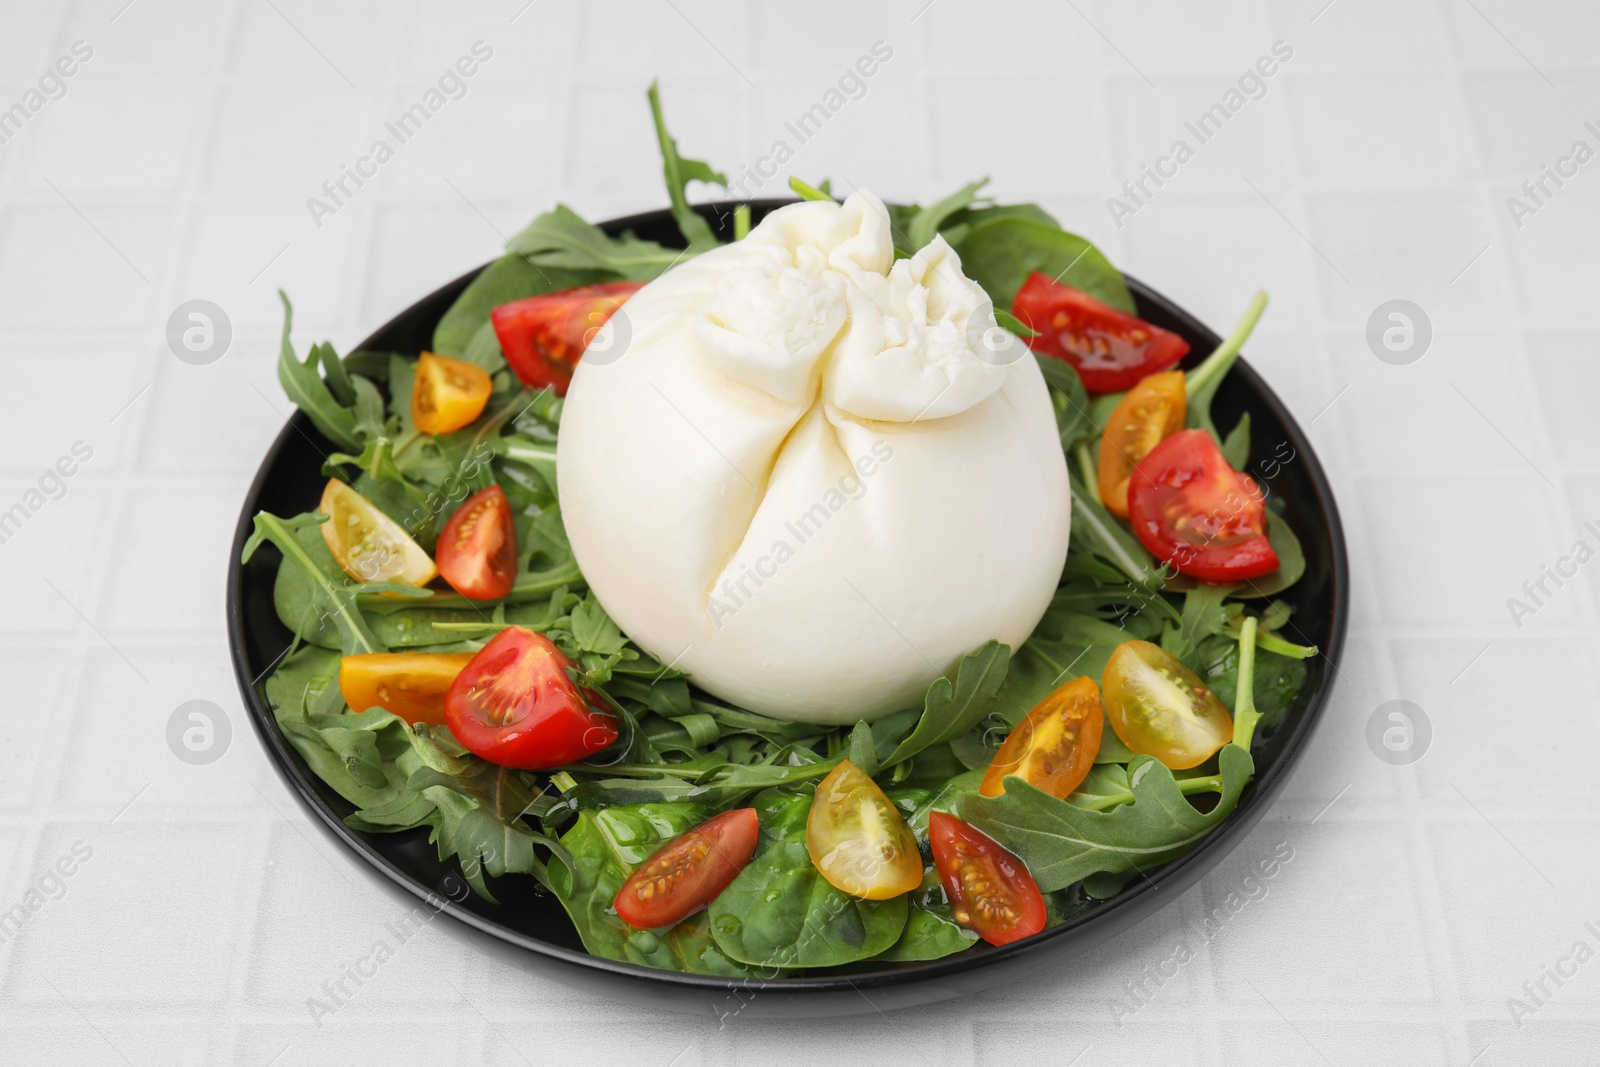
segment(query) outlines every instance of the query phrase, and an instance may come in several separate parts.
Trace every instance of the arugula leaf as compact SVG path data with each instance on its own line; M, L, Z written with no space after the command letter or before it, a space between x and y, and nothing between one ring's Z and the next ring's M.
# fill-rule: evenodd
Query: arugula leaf
M284 316L277 373L280 384L291 401L304 412L323 435L346 451L360 451L365 440L382 433L382 399L372 382L358 375L347 375L345 368L330 345L320 344L311 348L305 361L300 361L291 342L292 306L286 294L279 290ZM327 381L318 371L319 363L328 374Z
M1210 405L1221 382L1236 361L1245 342L1253 331L1267 305L1267 293L1259 290L1234 329L1209 356L1186 374L1187 411L1186 420L1187 427L1204 429L1221 443L1221 438L1211 418Z
M285 573L298 574L303 581L294 594L302 601L289 612L279 603L279 615L298 635L309 636L302 629L309 619L324 620L338 630L340 646L346 655L385 651L356 606L355 586L332 559L319 528L326 517L316 512L286 520L261 511L254 517L254 531L244 546L241 562L248 562L263 543L271 542L283 555L275 591L275 604L283 587Z
M508 251L539 267L606 271L628 280L647 281L655 278L679 260L687 258L685 253L637 237L630 231L613 238L598 227L587 222L565 205L558 205L554 210L541 215L507 243Z
M1135 756L1127 767L1133 800L1105 811L1089 810L1056 798L1013 776L1006 779L1006 790L1000 797L964 796L960 815L1022 858L1042 891L1058 890L1098 872L1118 873L1145 870L1185 853L1232 812L1255 767L1249 753L1231 742L1221 750L1219 761L1223 789L1211 811L1201 813L1184 797L1171 771L1149 756Z
M1076 370L1065 361L1034 354L1034 358L1050 390L1055 409L1059 436L1064 451L1070 452L1079 442L1098 436L1099 432L1092 417L1088 395Z
M681 156L676 142L667 131L662 111L657 83L652 82L647 94L663 162L663 174L671 204L671 212L692 253L700 253L719 246L709 224L688 205L686 193L688 182L695 180L727 186L727 175L714 170L707 162Z
M991 640L963 658L958 666L954 684L947 678L939 677L930 685L925 698L923 712L911 734L900 743L884 763L888 767L908 759L932 745L961 737L983 718L1007 674L1010 652L1009 646Z
M984 288L998 308L1011 309L1017 292L1030 274L1037 271L1081 290L1119 310L1134 313L1136 308L1123 276L1092 243L1083 238L1033 219L1013 214L994 217L972 226L955 246L965 274Z
M805 824L813 800L809 790L798 794L770 791L755 798L763 832L754 859L710 905L710 929L718 947L732 960L757 967L799 968L833 966L862 960L889 950L898 940L907 923L908 903L904 896L878 902L848 896L823 879L811 861L805 842Z
M1177 627L1168 627L1162 636L1161 645L1169 653L1193 667L1196 651L1207 638L1223 633L1229 621L1242 610L1238 604L1229 605L1224 602L1237 591L1235 586L1222 586L1200 583L1185 593L1181 616Z

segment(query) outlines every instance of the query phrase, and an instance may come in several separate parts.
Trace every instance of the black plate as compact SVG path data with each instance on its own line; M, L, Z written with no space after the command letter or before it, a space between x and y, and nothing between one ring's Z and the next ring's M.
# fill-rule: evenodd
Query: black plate
M1264 814L1307 746L1331 690L1330 682L1342 649L1348 597L1345 541L1330 486L1306 436L1271 389L1242 359L1224 381L1214 403L1217 424L1229 428L1246 409L1251 413L1254 468L1300 537L1307 561L1306 576L1282 597L1294 606L1292 637L1324 651L1310 662L1305 686L1280 726L1256 745L1257 773L1231 816L1192 851L1141 879L1116 898L1068 922L1002 949L983 944L953 957L854 974L743 981L672 973L589 956L560 905L524 876L501 878L493 886L498 906L466 892L457 867L440 861L424 830L370 835L351 831L342 821L353 807L313 774L279 731L262 693L262 677L291 641L272 606L273 579L281 557L268 545L245 566L238 562L255 513L263 509L285 517L314 509L321 494L323 453L335 450L298 411L270 448L244 501L228 561L227 628L244 705L272 761L313 819L351 851L365 869L413 908L421 898L450 918L434 925L466 938L512 965L616 999L725 1015L832 1016L929 1003L1001 984L1094 946L1161 909L1218 864ZM429 346L435 323L478 272L473 271L436 290L383 326L359 347L416 354ZM1129 278L1142 317L1187 338L1192 347L1191 364L1220 343L1216 334L1166 298ZM627 229L665 244L682 243L668 212L657 211L602 224L613 235ZM731 237L731 201L698 208L724 239ZM1261 477L1258 465L1283 441L1296 453L1270 477ZM757 219L784 202L765 200L751 205Z

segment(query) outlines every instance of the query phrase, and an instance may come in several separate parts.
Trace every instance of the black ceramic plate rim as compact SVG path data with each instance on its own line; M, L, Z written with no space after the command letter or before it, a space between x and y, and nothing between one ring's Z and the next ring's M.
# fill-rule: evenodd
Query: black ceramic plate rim
M799 993L833 993L920 983L999 964L1011 957L1040 950L1091 925L1114 934L1175 899L1224 858L1265 813L1304 752L1329 697L1345 639L1348 597L1348 561L1341 523L1332 490L1302 428L1264 380L1241 357L1230 373L1243 379L1255 403L1268 411L1307 446L1300 458L1330 532L1331 626L1327 647L1319 651L1330 667L1291 730L1278 759L1264 772L1253 777L1234 812L1189 852L1160 866L1110 900L1062 924L1007 946L978 945L964 952L896 970L751 980L666 971L599 957L533 938L488 920L443 897L392 862L321 800L306 777L311 773L281 734L259 687L271 668L254 677L244 634L242 551L253 530L253 517L277 456L294 435L319 433L298 409L267 451L247 493L231 547L226 595L227 629L235 675L251 721L278 771L301 803L328 832L399 887L448 916L495 939L554 960L631 979L715 992L760 990ZM1131 276L1124 275L1140 307L1160 307L1213 348L1221 339L1191 314ZM600 224L612 234L658 221L667 212L654 210ZM392 318L373 337L418 313L434 294L428 294ZM735 202L700 205L701 214L727 214ZM462 286L487 267L486 263L439 288ZM757 209L782 203L756 201ZM372 337L356 348L372 345Z

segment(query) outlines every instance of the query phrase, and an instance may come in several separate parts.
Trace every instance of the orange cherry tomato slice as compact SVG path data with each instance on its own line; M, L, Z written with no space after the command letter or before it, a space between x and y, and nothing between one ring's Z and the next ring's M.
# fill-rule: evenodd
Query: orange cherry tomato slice
M509 627L494 637L469 662L452 683L445 697L445 723L461 745L494 764L525 770L549 769L580 760L606 747L618 737L617 720L593 708L588 693L571 680L571 663L545 636L521 627Z
M704 822L664 845L633 871L615 896L614 907L619 917L636 929L652 929L674 925L712 902L750 862L759 837L759 819L754 807L727 811Z
M1232 739L1233 723L1226 707L1192 670L1171 654L1149 642L1135 640L1122 643L1114 650L1102 674L1106 714L1115 734L1133 752L1152 756L1172 770L1188 769L1202 764Z
M1046 907L1040 891L1022 861L997 842L960 819L937 810L929 814L928 832L930 847L955 920L977 932L987 943L1004 945L1041 931L1046 923Z
M1128 514L1128 490L1130 478L1138 462L1166 438L1183 428L1186 412L1186 381L1183 371L1169 371L1152 375L1139 382L1113 409L1101 440L1098 461L1098 484L1101 501L1113 514L1126 518Z
M1058 798L1065 798L1083 782L1093 765L1101 743L1104 719L1099 690L1092 678L1084 676L1062 685L1046 697L1008 734L983 777L979 791L984 796L1000 796L1005 790L1005 778L1009 775L1020 777L1035 787Z
M471 653L413 653L354 654L342 658L338 678L339 689L347 704L358 713L378 706L409 722L444 726L445 696L454 679L473 657Z
M849 761L844 759L818 786L807 820L806 845L813 864L826 881L848 895L871 900L891 899L917 888L923 880L923 866L916 839L894 805L872 779Z
M497 484L468 498L447 522L436 547L439 574L458 592L471 599L490 600L506 596L514 586L517 570L517 552L515 528L510 505L502 489Z
M423 351L418 361L411 399L412 418L418 429L425 433L441 435L459 430L475 421L484 410L492 391L492 380L487 372L472 363Z

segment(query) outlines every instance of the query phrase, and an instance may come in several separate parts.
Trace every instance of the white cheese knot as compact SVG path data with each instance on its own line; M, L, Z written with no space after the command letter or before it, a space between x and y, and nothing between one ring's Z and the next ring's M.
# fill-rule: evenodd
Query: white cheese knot
M558 449L558 488L572 548L590 586L621 627L642 647L720 698L777 717L830 723L870 719L917 704L928 684L986 639L1021 645L1046 610L1065 558L1071 517L1067 475L1048 392L1033 358L997 360L984 343L997 330L991 300L962 271L958 255L940 238L910 258L895 261L887 211L875 196L861 191L841 205L820 201L788 206L769 215L746 239L686 262L642 289L617 314L628 318L632 342L619 357L579 364L566 400Z

